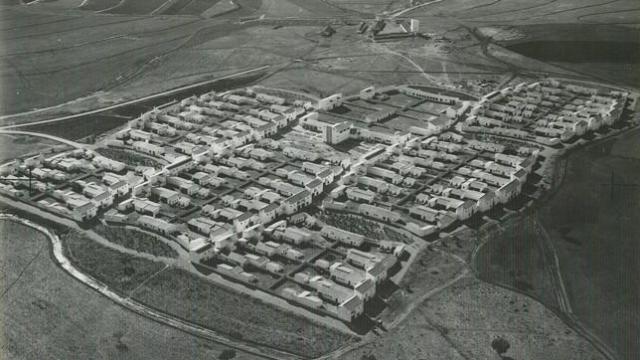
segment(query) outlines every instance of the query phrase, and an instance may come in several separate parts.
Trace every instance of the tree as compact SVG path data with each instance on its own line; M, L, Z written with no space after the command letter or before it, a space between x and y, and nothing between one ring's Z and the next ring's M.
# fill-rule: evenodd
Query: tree
M222 351L219 357L220 360L228 360L232 359L236 357L236 351L232 349L226 349Z
M504 354L510 347L510 345L508 341L501 337L497 337L499 338L494 339L491 344L492 348L500 355Z

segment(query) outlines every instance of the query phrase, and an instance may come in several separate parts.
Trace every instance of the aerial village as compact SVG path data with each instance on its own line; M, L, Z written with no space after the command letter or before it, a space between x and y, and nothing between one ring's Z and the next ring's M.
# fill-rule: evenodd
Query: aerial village
M9 163L1 169L0 194L83 224L99 221L113 225L134 225L177 243L190 254L190 261L205 271L274 296L311 311L349 322L358 318L379 289L409 265L413 256L411 242L429 242L473 217L516 200L542 160L543 150L558 148L590 133L613 126L630 98L627 92L549 79L533 83L524 83L488 94L479 100L464 100L451 93L406 85L368 88L349 96L337 94L318 100L287 97L274 89L248 88L190 97L142 115L104 141L106 147L125 150L163 161L161 166L134 166L106 157L91 149L77 149L46 157L41 155ZM406 241L378 240L325 223L318 214L326 210L354 214L386 225L405 235Z

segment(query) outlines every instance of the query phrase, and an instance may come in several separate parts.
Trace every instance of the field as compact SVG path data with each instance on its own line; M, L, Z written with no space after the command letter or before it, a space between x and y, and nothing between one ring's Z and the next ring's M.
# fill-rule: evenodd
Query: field
M365 345L344 355L341 359L453 359L561 359L568 360L601 359L598 353L587 343L559 320L556 316L541 305L527 297L467 277L445 290L430 297L409 314L402 324ZM501 357L492 349L492 342L500 337L510 345L509 350Z
M124 14L131 15L138 14L142 15L149 14L164 4L167 0L126 0L119 5L106 11L106 12L114 14Z
M44 133L72 140L77 140L89 137L93 137L98 134L114 129L125 124L129 119L121 117L114 117L114 116L98 114L85 117L78 119L71 119L58 122L26 126L20 129L24 131L37 132Z
M16 223L4 221L0 223L0 266L2 275L0 284L3 293L2 308L0 315L0 341L3 345L3 359L154 359L173 358L208 359L217 358L227 347L195 337L180 331L155 322L124 309L74 279L56 265L50 256L50 242L40 233ZM257 358L238 350L236 359L248 360Z
M19 112L56 105L81 98L81 101L110 101L102 97L109 89L134 77L147 66L149 61L155 57L170 52L197 27L193 20L178 18L163 19L128 17L114 17L82 13L84 17L73 13L61 14L35 15L22 9L4 9L2 54L5 60L0 66L3 89L2 106L4 114ZM101 76L86 76L99 73Z
M93 229L98 233L106 238L111 242L115 243L136 251L162 257L177 258L178 254L173 248L156 237L143 232L119 226L107 226L100 224Z
M612 13L612 8L632 9L632 0L621 0L609 6L602 0L587 0L587 3L564 0L550 4L546 1L491 1L474 2L451 0L419 8L404 15L422 20L422 31L446 37L447 42L412 39L372 44L357 35L355 25L336 25L337 32L331 39L322 38L318 33L326 22L322 18L350 16L372 18L375 12L392 10L405 5L398 1L366 4L343 1L302 1L248 0L238 1L240 9L213 19L177 16L138 17L128 13L146 13L163 1L126 0L123 5L110 10L122 14L111 16L73 8L82 2L40 2L28 7L4 8L2 63L0 67L3 86L2 113L11 114L68 103L63 107L49 109L14 118L18 121L30 121L72 108L77 111L154 93L173 87L268 64L273 66L273 73L260 81L268 86L281 86L318 95L339 91L349 92L369 85L405 82L426 86L447 85L457 89L472 89L471 83L482 80L503 81L513 75L526 76L542 72L555 75L592 76L617 66L619 70L612 81L634 81L634 77L627 78L619 75L629 72L636 74L634 63L596 63L596 59L568 64L550 60L550 66L495 46L485 54L483 40L469 35L472 28L492 28L497 39L511 39L500 34L520 34L508 42L498 41L508 47L524 35L529 39L544 39L543 32L573 34L566 40L581 41L595 32L601 34L596 41L609 42L619 38L616 30L635 21L633 11ZM273 17L302 17L311 26L293 22L282 28L261 22L238 24L228 20L262 14ZM176 2L174 10L179 14L195 14L209 4L202 1ZM89 0L84 7L109 7L110 1ZM566 24L582 24L582 28L568 29ZM541 19L554 25L536 26ZM599 22L597 28L589 24Z
M19 157L32 154L35 155L41 152L45 153L53 148L59 149L61 150L66 148L66 146L59 143L57 141L24 135L0 135L0 163L15 159Z
M629 86L636 86L640 80L640 55L638 38L635 33L631 32L620 26L595 26L580 24L561 24L552 26L530 25L516 27L517 31L523 35L523 39L510 39L502 42L508 49L528 57L543 61L565 68L571 68L575 71L584 74L588 74L600 81L607 82L613 81Z
M486 242L479 250L475 259L474 266L478 272L481 279L494 283L503 284L523 292L541 300L546 305L552 307L558 306L554 296L552 281L548 270L551 265L550 260L545 257L545 244L538 238L539 234L536 232L535 215L529 215L515 221L510 221L504 225L503 231L494 230L485 234Z
M120 294L131 297L152 307L216 330L230 337L270 347L276 345L280 348L306 356L316 356L356 340L356 338L326 327L317 325L305 318L292 314L283 315L282 310L257 300L220 287L173 267L166 267L161 263L131 256L110 249L74 231L67 231L64 227L55 226L61 237L67 255L76 267L98 279Z
M96 11L100 11L108 9L113 7L119 4L121 0L87 0L80 8L84 10Z
M164 265L162 263L146 260L112 250L103 246L75 231L70 231L60 237L65 247L65 254L73 263L78 268L106 284L115 291L123 295L127 295L152 275L163 269Z
M215 330L237 339L273 346L308 357L317 356L354 341L354 338L315 324L305 319L292 314L287 314L252 297L240 296L228 290L214 286L181 270L170 269L159 274L133 293L133 298L152 307Z
M639 132L635 131L619 139L607 141L573 153L567 159L566 175L562 185L550 203L541 210L543 223L558 251L560 265L574 313L625 358L631 358L640 351L637 335L640 331L640 320L637 300L640 296L640 283L637 276L640 266L638 262L640 227L637 221L640 217L640 193L637 185L637 175L640 171L637 148Z

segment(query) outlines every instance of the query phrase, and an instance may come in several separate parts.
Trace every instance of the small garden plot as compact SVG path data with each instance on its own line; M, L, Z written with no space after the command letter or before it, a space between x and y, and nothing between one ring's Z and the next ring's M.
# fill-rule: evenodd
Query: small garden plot
M394 229L379 222L365 218L361 216L352 214L333 211L327 211L322 220L329 225L337 227L357 234L361 234L370 240L388 240L401 241L405 243L410 243L414 242L411 238Z
M287 280L283 282L273 290L274 292L278 294L282 294L282 291L287 288L293 289L294 290L298 293L307 290L295 282L290 280Z
M427 113L435 115L439 115L443 111L445 110L450 106L445 104L437 103L427 101L412 107L412 110L407 110L416 113Z
M301 251L305 256L305 261L309 261L316 256L324 251L326 251L322 248L313 246L309 246L305 247L299 247L294 249ZM327 246L331 244L327 242Z
M401 106L402 107L413 104L418 102L419 100L413 97L398 93L389 94L391 93L387 94L389 98L387 102L397 106Z
M111 148L101 148L96 150L99 154L111 159L122 162L128 165L133 167L140 166L147 166L151 167L158 168L162 167L165 162L155 158L136 152L127 150Z
M401 116L394 116L389 120L384 123L388 127L396 130L410 132L410 128L413 127L425 128L429 125L425 118L424 120L419 120L415 118L412 118L400 115ZM423 116L420 118L424 118Z

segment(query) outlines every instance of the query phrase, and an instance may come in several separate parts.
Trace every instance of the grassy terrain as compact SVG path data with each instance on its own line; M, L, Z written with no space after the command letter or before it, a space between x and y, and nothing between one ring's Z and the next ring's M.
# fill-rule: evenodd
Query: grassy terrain
M346 354L342 359L356 360L367 359L450 359L454 360L473 359L501 359L490 346L496 338L505 339L511 346L502 359L560 359L567 360L602 359L594 349L553 314L540 304L527 297L467 277L453 286L429 298L412 311L402 324L365 345Z
M161 162L150 157L142 155L132 151L128 151L120 149L108 148L101 148L96 150L99 154L124 163L133 167L138 166L149 166L158 168L162 166Z
M25 155L32 154L45 153L51 150L54 146L61 149L65 147L53 140L46 139L23 135L0 135L0 162L12 160Z
M168 269L150 280L132 294L133 298L150 306L236 338L281 348L308 357L317 356L353 341L354 338L315 324L304 318L283 311L253 298L242 296L195 277L181 270Z
M120 0L87 0L80 8L84 10L97 11L105 10L113 7L119 4Z
M106 226L99 223L93 230L103 236L111 242L118 244L141 253L145 253L156 256L175 258L178 258L178 253L170 246L166 244L156 237L143 232L119 226Z
M65 253L75 266L106 284L115 291L123 295L127 295L149 277L161 270L164 266L163 264L139 258L112 250L103 246L75 231L71 231L60 237L63 242Z
M332 211L327 211L327 215L323 217L323 221L328 224L348 231L363 235L368 238L376 240L387 240L403 242L412 242L412 240L403 234L390 227L384 225L380 222L370 220L361 216L338 212Z
M113 129L126 123L130 119L100 114L84 117L80 119L71 119L58 122L36 125L25 126L20 130L27 131L44 133L72 140L76 140L99 134Z
M77 99L70 107L93 107L133 96L141 96L181 84L193 83L209 77L265 64L289 66L265 80L265 85L304 90L317 95L339 91L350 92L369 85L407 82L423 85L456 84L477 79L499 80L513 68L483 55L478 45L459 24L469 27L503 26L533 24L559 8L566 11L553 14L555 23L591 23L599 17L589 16L583 21L577 17L601 11L606 22L611 6L627 9L630 0L622 0L613 5L602 5L602 9L588 5L598 5L598 0L588 0L585 4L564 0L545 5L545 1L491 1L474 2L450 0L420 8L408 14L422 20L423 31L444 35L453 43L439 43L422 39L410 39L373 45L356 34L355 26L337 26L338 33L328 40L318 35L322 22L314 26L288 26L278 29L258 23L230 24L227 19L264 14L275 17L319 18L349 16L373 16L374 12L390 10L405 5L396 1L368 4L339 1L273 1L245 0L237 2L241 8L213 21L192 17L171 16L141 17L127 15L107 16L80 10L62 12L63 4L58 2L39 2L33 6L8 8L3 39L2 83L7 87L2 100L3 113L12 113L50 106ZM112 11L127 13L143 13L158 5L153 1L128 0ZM518 59L521 68L564 74L571 70ZM199 12L208 4L202 0L189 2L177 11L182 14ZM85 6L108 6L97 1L89 1ZM522 21L516 15L531 17L531 22ZM599 40L616 39L615 33L607 31L611 36ZM99 78L85 75L99 72ZM587 32L569 31L577 36ZM556 33L567 32L558 26ZM75 86L59 87L68 82ZM580 72L589 75L587 67ZM412 59L417 67L402 56Z
M227 347L194 337L188 334L153 321L126 310L74 279L57 266L49 254L49 241L41 233L14 222L1 221L0 228L0 285L3 295L0 310L0 341L4 359L121 359L125 360L156 359L216 359ZM236 349L236 359L248 360L257 358Z
M444 285L463 272L464 265L448 256L444 256L430 248L425 248L408 270L402 281L398 284L399 290L392 293L391 296L385 299L388 306L388 311L383 314L382 320L386 322L392 322L397 319L400 314L407 312L412 304L419 302L421 297L433 290Z
M637 340L637 335L640 331L640 316L638 312L638 300L640 296L640 283L636 275L640 272L639 256L640 252L640 223L640 189L637 185L637 176L640 172L637 149L639 132L628 134L621 139L593 145L586 149L575 152L569 156L564 181L558 192L547 206L542 209L542 221L557 249L561 268L574 314L619 352L622 358L632 358L640 352L640 344ZM612 174L614 183L618 185L611 186Z
M536 232L534 215L506 223L503 231L493 230L483 235L488 240L479 250L475 259L474 266L478 272L480 278L487 281L506 285L542 300L547 306L558 307L554 296L552 279L549 273L550 259L545 258L545 252L544 243L538 239L539 234Z
M6 17L3 21L3 43L2 54L6 60L0 66L1 71L0 80L3 86L2 107L4 113L20 112L55 105L86 96L100 98L98 91L105 91L135 75L150 60L171 50L190 34L196 26L193 19L171 18L165 19L104 16L85 12L80 16L62 15L48 12L46 3L39 3L34 7L30 7L28 12L20 8L2 9ZM33 18L40 8L44 13ZM100 76L86 76L89 74L100 74Z
M117 6L107 11L108 13L117 14L122 14L133 15L137 14L142 15L149 14L162 5L167 1L165 0L125 0L124 2Z

